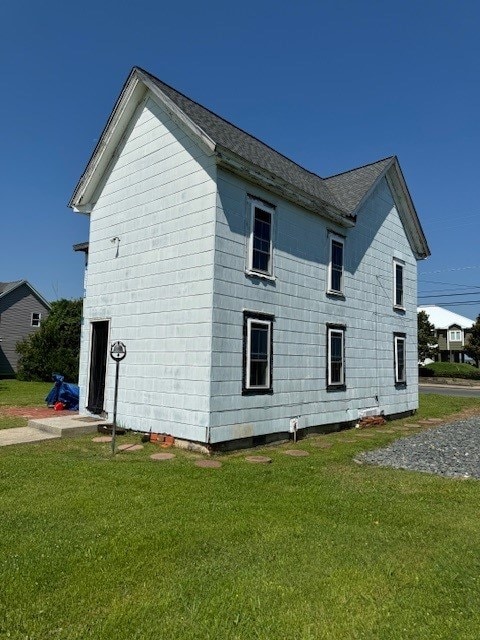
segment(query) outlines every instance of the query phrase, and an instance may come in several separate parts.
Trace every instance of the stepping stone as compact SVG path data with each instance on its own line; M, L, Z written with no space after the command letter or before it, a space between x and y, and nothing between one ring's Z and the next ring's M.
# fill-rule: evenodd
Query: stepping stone
M434 424L443 422L443 420L438 418L429 418L425 420L428 422Z
M155 461L165 461L170 460L176 457L175 454L170 453L166 453L160 452L161 453L156 453L151 455L150 458Z
M256 455L253 456L249 456L245 457L245 460L250 463L267 464L272 462L272 459L266 456Z
M360 432L362 433L358 433L357 437L366 438L370 438L375 437L375 434L373 433L368 433Z
M123 444L118 447L119 452L120 451L131 452L140 450L144 448L143 445L137 444Z
M312 446L323 449L331 448L332 444L329 442L322 441L319 441L315 442L311 442Z
M286 450L283 452L287 455L294 457L302 457L309 456L309 452L308 452L304 450L297 449L295 450Z
M344 443L354 443L358 440L357 439L349 438L341 438L337 439L337 442Z
M113 441L111 436L99 436L92 439L93 442L101 443L105 443Z
M394 429L379 429L378 428L377 433L384 433L382 434L389 433L394 433Z
M212 460L199 460L195 461L195 466L202 468L219 468L223 465L220 461Z

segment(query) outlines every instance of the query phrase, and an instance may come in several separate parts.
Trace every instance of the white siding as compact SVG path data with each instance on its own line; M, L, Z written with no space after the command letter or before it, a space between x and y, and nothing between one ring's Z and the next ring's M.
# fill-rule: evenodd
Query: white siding
M173 433L178 437L205 441L209 420L209 403L211 364L211 343L216 180L215 164L153 100L149 99L137 110L105 181L91 216L89 256L80 371L81 407L85 407L88 390L91 320L110 319L110 341L121 340L127 345L127 356L121 365L118 411L118 423L134 430ZM114 363L110 358L108 362L105 406L110 418L113 410ZM117 243L110 240L119 237L117 257Z
M357 419L359 410L375 406L389 414L417 408L416 303L416 263L386 181L382 181L359 212L356 227L348 230L338 228L319 217L249 184L226 171L218 171L218 184L214 298L211 421L211 442L289 430L290 417L300 416L300 427L307 427ZM273 395L242 395L243 309L273 314L275 318L273 333ZM255 195L276 206L274 229L274 282L245 275L248 226L248 194ZM346 326L345 340L346 391L326 391L326 323L340 323ZM345 298L341 299L327 296L328 230L345 234ZM394 382L393 331L407 333L407 388L396 388ZM393 309L393 257L405 261L405 314Z

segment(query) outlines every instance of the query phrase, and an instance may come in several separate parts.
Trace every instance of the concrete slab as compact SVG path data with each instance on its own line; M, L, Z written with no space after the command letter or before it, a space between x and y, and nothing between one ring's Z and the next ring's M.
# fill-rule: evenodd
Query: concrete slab
M58 417L29 420L28 427L33 428L61 437L67 437L97 432L97 426L106 422L100 419L92 421L90 417L83 419L77 416L69 416L63 415Z
M60 436L33 428L29 427L21 427L17 428L5 429L0 430L0 446L4 446L11 445L29 443L45 440L59 438Z

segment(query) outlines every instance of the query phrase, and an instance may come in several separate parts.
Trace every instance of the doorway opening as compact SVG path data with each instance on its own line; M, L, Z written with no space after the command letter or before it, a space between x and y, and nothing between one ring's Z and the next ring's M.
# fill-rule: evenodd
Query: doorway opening
M87 410L96 415L101 415L104 411L105 382L106 378L106 371L108 347L109 321L96 321L92 323L91 342L90 367Z

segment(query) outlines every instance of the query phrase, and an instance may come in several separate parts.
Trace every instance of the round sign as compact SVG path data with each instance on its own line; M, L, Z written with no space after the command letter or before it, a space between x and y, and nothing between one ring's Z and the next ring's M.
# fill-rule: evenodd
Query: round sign
M110 355L114 360L119 361L124 359L126 355L126 348L124 343L120 341L115 341L117 342L112 343L110 350Z

